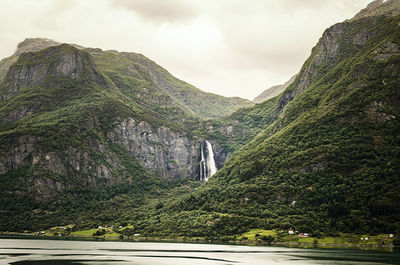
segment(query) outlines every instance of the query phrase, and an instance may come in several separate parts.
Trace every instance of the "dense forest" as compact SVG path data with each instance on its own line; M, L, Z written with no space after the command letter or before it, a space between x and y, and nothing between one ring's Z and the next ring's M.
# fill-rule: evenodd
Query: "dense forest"
M279 95L257 104L240 98L227 98L204 92L189 84L174 77L159 65L140 54L101 50L37 39L27 39L19 45L16 53L0 63L0 231L36 231L56 226L73 225L74 231L104 226L123 227L118 233L128 236L139 233L145 236L175 236L220 238L239 235L254 228L284 230L292 229L317 235L323 234L335 236L339 233L400 233L400 213L398 205L400 198L400 6L398 1L385 1L375 1L350 20L334 25L325 31L298 74ZM218 171L207 183L199 181L199 170L204 152L204 144L209 141L212 146Z

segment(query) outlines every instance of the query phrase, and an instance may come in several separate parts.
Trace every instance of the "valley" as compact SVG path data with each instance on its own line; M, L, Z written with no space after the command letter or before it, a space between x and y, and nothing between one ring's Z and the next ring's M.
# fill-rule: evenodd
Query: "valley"
M63 44L47 39L29 38L19 44L15 53L0 62L0 231L27 234L43 231L47 236L104 236L108 231L98 227L112 227L111 236L129 238L137 234L144 238L268 242L339 244L365 244L365 237L373 245L399 245L400 213L398 207L400 196L400 121L400 3L396 0L376 0L353 18L327 28L299 72L285 84L265 91L253 101L234 97L229 98L205 92L175 77L155 62L141 54L89 48L74 44ZM307 238L298 237L307 232ZM288 231L298 231L290 236Z

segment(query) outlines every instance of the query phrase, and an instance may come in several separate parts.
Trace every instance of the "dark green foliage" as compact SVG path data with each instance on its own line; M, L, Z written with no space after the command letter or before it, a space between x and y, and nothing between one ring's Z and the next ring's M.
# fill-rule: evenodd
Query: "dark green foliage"
M261 237L260 238L260 239L269 243L273 242L275 239L273 236L269 235L265 236L265 235Z
M372 21L364 19L350 26L343 36L340 52L336 63L326 68L319 69L320 76L316 78L308 88L287 105L279 119L232 156L222 169L208 183L170 206L173 211L178 210L216 212L253 217L263 221L265 226L281 229L295 228L300 231L312 232L333 230L345 232L394 232L400 225L400 209L398 203L400 196L400 124L398 120L400 116L400 53L386 49L392 42L400 48L400 40L399 27L400 20L396 18L378 18ZM350 45L346 39L360 29L366 23L372 23L373 27L366 28L374 32L373 37L360 48L345 45ZM290 93L295 88L291 85L285 93Z
M227 116L214 120L203 119L231 112L234 108L224 109L230 101L211 100L212 95L200 93L197 89L175 78L153 62L140 55L88 49L83 56L89 60L91 53L98 68L87 68L79 80L49 76L45 84L55 84L50 87L38 85L21 87L15 95L0 102L1 129L0 133L1 155L7 154L21 136L29 135L37 139L36 147L43 152L55 152L62 158L70 146L86 152L95 165L116 163L113 181L96 176L96 185L88 185L92 172L83 173L68 167L66 175L52 173L39 163L34 165L28 163L0 176L1 201L0 230L42 229L56 225L75 224L75 229L93 228L102 225L124 224L130 226L119 232L127 236L137 233L146 236L202 236L208 239L221 238L240 234L252 228L285 230L294 229L318 237L322 234L335 235L339 232L374 234L399 232L400 226L400 214L398 204L400 197L400 48L400 18L396 16L360 17L337 25L326 31L322 40L315 48L294 82L279 96L251 107L239 109ZM154 127L163 126L218 142L233 153L222 169L205 184L187 180L169 181L151 176L122 147L112 143L107 136L121 120L128 117L146 121ZM39 199L27 192L37 179L48 179L70 185L54 196ZM40 62L36 54L26 54L11 69ZM31 108L31 115L14 118L12 114L27 107ZM63 45L58 52L78 52L73 48ZM276 239L271 236L256 237L268 243ZM47 63L52 64L58 61L49 57ZM104 145L104 152L94 147Z
M255 132L254 128L266 128L251 141L232 155L223 168L205 185L179 199L165 204L164 211L172 214L183 211L203 214L221 214L236 216L241 220L250 217L259 222L256 226L242 222L233 225L237 231L255 227L285 229L294 228L300 231L318 234L320 232L390 233L400 228L400 213L396 203L400 200L400 124L398 120L400 116L400 52L399 18L395 17L361 18L346 25L346 29L337 41L340 45L337 57L313 70L318 73L306 90L296 92L296 82L285 91L279 100L275 99L262 103L264 108L271 107L265 116L251 116L249 109L244 109L241 116L239 111L232 115L248 125L249 132ZM360 32L370 37L362 46L353 45L353 37ZM289 94L296 95L279 116L279 102ZM317 47L299 75L307 69L315 67L313 60ZM230 139L235 146L241 142ZM224 120L214 122L214 126L219 123L223 124ZM215 137L226 137L217 133ZM228 235L235 232L227 230Z

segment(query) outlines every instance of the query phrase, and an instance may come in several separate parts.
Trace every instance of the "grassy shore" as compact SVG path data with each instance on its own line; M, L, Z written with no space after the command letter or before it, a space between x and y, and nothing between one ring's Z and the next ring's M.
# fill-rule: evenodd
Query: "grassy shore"
M153 236L142 236L138 234L129 237L117 232L121 232L125 228L121 228L115 231L111 228L99 228L77 231L70 231L72 227L55 227L45 231L17 233L4 232L0 233L0 237L5 238L32 238L55 239L82 240L100 240L149 241L174 242L209 243L237 244L244 245L274 245L285 246L308 247L331 248L352 248L375 249L387 249L389 250L393 248L393 238L386 234L372 235L362 235L342 233L336 236L328 236L320 235L317 237L313 236L301 237L297 234L290 235L286 232L273 230L253 229L240 235L223 237L223 238L190 237L174 236L163 237Z

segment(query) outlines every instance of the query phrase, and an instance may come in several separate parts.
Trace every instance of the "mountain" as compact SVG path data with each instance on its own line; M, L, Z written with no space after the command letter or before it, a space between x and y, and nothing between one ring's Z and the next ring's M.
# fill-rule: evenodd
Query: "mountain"
M177 105L192 114L204 118L214 118L226 115L240 108L253 105L250 101L236 97L228 98L214 94L204 92L185 82L174 77L161 67L141 54L112 51L103 51L100 49L93 49L74 44L70 44L75 48L86 51L93 56L97 68L117 86L126 93L131 93L132 98L141 97L140 102L155 100L152 97L171 97L171 104ZM16 51L11 57L3 59L0 63L0 80L5 76L9 68L23 52L36 52L51 46L56 46L62 44L52 40L43 38L28 38L19 44ZM152 99L148 98L151 93ZM137 88L132 91L132 87Z
M46 39L28 39L18 45L15 55L1 61L1 69L6 72L1 79L0 88L0 148L1 208L6 214L2 215L1 230L12 228L24 229L37 225L42 226L51 221L54 216L37 223L27 222L27 217L21 217L36 209L47 207L49 202L61 195L63 204L67 202L69 193L80 205L88 204L81 195L82 189L96 197L100 194L115 193L122 196L128 192L138 195L141 199L158 193L182 180L188 182L200 178L200 163L203 155L207 159L214 153L216 166L220 169L229 153L217 142L211 141L212 151L208 150L209 142L200 135L196 135L195 130L202 121L212 117L227 114L244 105L252 105L249 101L236 98L227 98L204 92L174 77L158 65L140 54L85 48L77 45L60 44ZM65 218L72 218L66 212ZM21 212L22 208L29 211Z
M264 91L259 95L253 99L253 102L258 103L260 103L267 100L277 96L283 92L287 87L293 83L296 77L296 75L293 75L288 81L281 85L274 86L269 88Z
M276 113L276 120L267 125L255 138L233 153L225 164L210 181L190 193L165 203L160 213L147 221L154 230L154 219L159 220L155 234L165 232L195 236L202 235L214 236L237 235L252 228L277 229L293 229L315 233L322 232L333 234L340 232L365 233L386 233L400 230L400 213L396 203L400 198L400 167L400 92L399 88L400 76L400 1L375 1L352 19L335 25L326 30L292 84L280 95L263 103ZM184 221L188 218L195 219L189 223ZM175 227L172 223L181 224Z
M103 224L128 227L126 234L139 233L146 236L192 236L221 237L238 235L252 228L282 230L291 228L299 231L335 235L341 232L358 233L398 233L400 229L400 213L397 206L400 194L400 121L400 3L396 0L376 0L352 19L334 25L325 31L292 83L276 96L257 104L239 99L230 99L203 92L174 77L154 62L139 54L94 49L73 45L53 43L44 39L26 40L10 58L0 61L0 110L0 231L18 231L44 229L58 225L75 224L74 229L92 228ZM219 171L210 178L209 173L215 170L213 163Z

